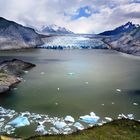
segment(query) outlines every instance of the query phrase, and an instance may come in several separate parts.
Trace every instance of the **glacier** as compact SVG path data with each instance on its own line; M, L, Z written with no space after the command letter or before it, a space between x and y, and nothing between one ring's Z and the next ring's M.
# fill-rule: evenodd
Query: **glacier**
M107 45L100 40L87 37L82 36L78 36L72 35L70 36L66 35L64 36L54 36L48 37L44 44L40 46L37 47L39 48L54 49L61 49L59 50L64 49L107 49Z

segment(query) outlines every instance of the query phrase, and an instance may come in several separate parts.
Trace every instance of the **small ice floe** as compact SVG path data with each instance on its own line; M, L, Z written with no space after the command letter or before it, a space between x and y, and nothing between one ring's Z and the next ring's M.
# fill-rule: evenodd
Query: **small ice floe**
M110 104L114 105L116 103L113 102Z
M39 114L32 113L31 116L33 119L34 120L38 120L42 118Z
M128 119L133 120L134 119L134 115L132 114L128 114L127 117Z
M123 90L119 89L116 89L117 92L121 92Z
M106 104L101 104L103 106Z
M43 125L38 125L36 130L35 131L44 135L48 133L45 129L45 126Z
M64 120L67 122L69 122L74 123L75 121L73 117L71 116L66 116Z
M24 71L25 74L29 73L27 72L29 71Z
M58 92L60 89L61 88L57 88Z
M13 90L17 90L19 88L13 88Z
M71 133L72 132L71 128L67 127L69 128L65 128L63 131L63 134L66 135Z
M113 121L113 119L109 117L105 117L106 120L109 121Z
M134 106L138 106L138 103L133 103Z
M27 117L20 116L16 118L7 124L14 126L15 127L22 127L23 126L30 125L30 123Z
M85 84L89 84L89 82L85 82Z
M70 72L69 71L68 75L72 76L76 74L74 72Z
M42 72L39 74L43 75L46 73L44 72Z
M3 118L1 118L0 121L1 122L5 121L5 119Z
M57 106L58 104L56 101L55 105Z
M38 121L39 126L40 125L42 125L47 121L45 120L41 121Z
M5 125L4 129L7 134L13 134L15 130L15 128L14 128L10 125Z
M84 127L81 123L77 122L73 125L75 127L79 130L83 130L84 128Z
M118 119L122 119L123 118L128 119L126 118L128 117L123 114L119 114L118 117Z
M2 128L4 124L4 122L0 122L0 128Z
M21 116L30 116L31 115L30 112L26 111L27 112L21 112Z
M95 116L97 115L93 112L91 112L90 115L81 116L80 119L82 121L86 123L95 124L97 123L100 118L99 116Z
M49 128L56 134L59 134L59 130L58 130L54 127Z
M101 126L102 126L102 125L107 123L107 121L103 120L101 121L96 125Z
M64 122L62 121L56 121L54 124L56 128L61 129L62 129L66 126L68 125Z
M18 114L13 110L7 109L7 110L1 107L0 108L0 117L6 117L10 118L10 119L14 117L14 115Z

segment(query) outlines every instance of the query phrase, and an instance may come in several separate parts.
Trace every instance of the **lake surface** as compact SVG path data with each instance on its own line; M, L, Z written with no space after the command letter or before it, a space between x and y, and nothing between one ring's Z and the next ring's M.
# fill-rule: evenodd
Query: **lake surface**
M90 113L91 112L95 112L102 120L105 117L110 117L117 120L118 115L122 113L126 115L129 114L133 114L135 119L138 120L140 119L140 58L134 56L126 55L114 51L106 50L63 50L31 49L31 50L16 52L12 51L6 52L0 52L0 61L7 59L16 58L20 59L36 64L37 66L24 74L22 77L23 79L21 83L14 88L7 94L0 95L0 106L6 109L12 109L18 112L22 112L27 111L36 113L41 114L46 114L52 117L64 117L70 115L78 121L79 117ZM30 136L36 134L35 129L36 125L32 125L27 127L18 128L13 135L24 136Z

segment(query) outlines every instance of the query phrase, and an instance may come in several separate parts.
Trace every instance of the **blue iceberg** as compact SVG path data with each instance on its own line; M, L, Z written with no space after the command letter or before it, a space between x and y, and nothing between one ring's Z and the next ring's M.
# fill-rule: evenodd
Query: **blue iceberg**
M30 123L27 117L20 116L16 118L15 119L8 123L9 124L15 127L24 127L22 126L30 125Z
M93 112L91 112L90 115L81 116L80 119L82 121L86 123L92 124L96 124L100 118L99 116L95 116L97 115Z

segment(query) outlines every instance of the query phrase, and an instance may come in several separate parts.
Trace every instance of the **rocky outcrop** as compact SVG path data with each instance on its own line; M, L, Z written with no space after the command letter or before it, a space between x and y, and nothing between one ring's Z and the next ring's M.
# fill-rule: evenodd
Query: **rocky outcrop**
M102 40L106 43L110 46L111 46L111 49L114 49L118 51L126 53L140 56L140 27L137 28L128 33L125 33L119 36L115 36L103 38L105 39Z
M16 59L14 59L10 61L5 61L0 64L0 93L6 92L7 91L13 86L21 81L20 75L26 70L27 70L35 66L36 65L26 62Z
M37 46L44 44L43 43L39 34L35 32L35 30L31 28L23 26L15 22L7 20L1 17L0 18L0 50L18 49L23 48L29 48Z
M27 62L21 61L23 60L14 59L12 60L5 61L0 64L0 70L6 73L13 75L17 75L17 76L21 74L25 71L33 67L35 67L35 65Z

